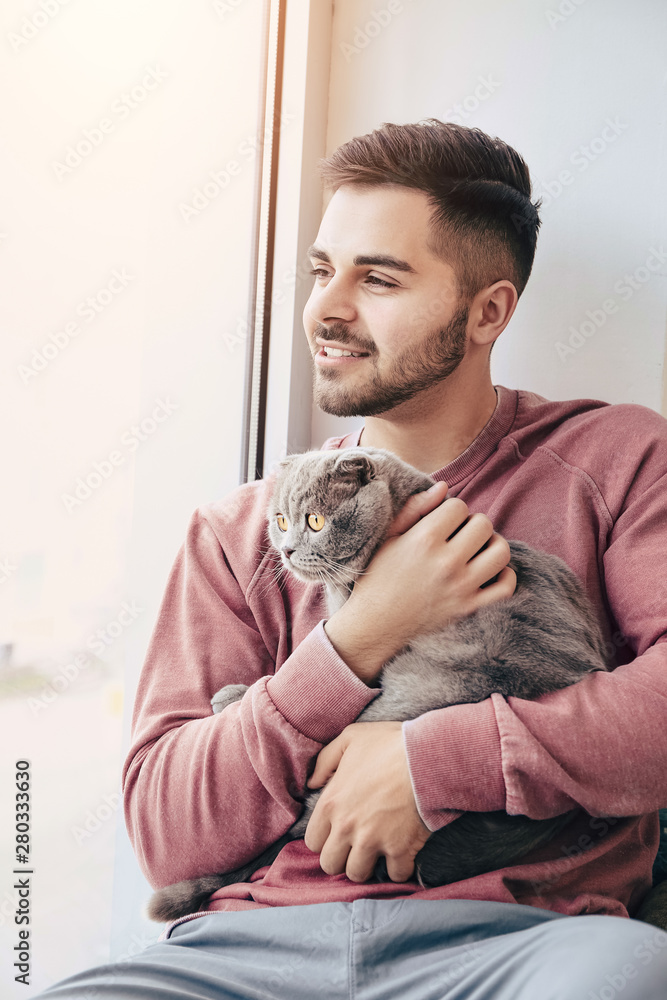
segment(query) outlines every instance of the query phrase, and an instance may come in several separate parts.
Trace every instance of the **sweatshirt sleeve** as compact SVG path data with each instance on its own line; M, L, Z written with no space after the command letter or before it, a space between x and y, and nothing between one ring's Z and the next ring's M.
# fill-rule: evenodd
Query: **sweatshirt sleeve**
M230 870L253 858L288 829L301 811L302 793L312 760L324 744L340 733L378 693L361 682L337 655L319 622L277 668L219 539L201 510L192 517L185 542L171 573L138 686L133 719L132 744L123 769L124 804L128 832L144 874L155 888L184 879ZM250 685L242 699L213 716L210 697L228 682Z
M595 816L634 816L652 812L667 805L667 475L655 475L656 459L649 446L642 465L629 479L623 500L617 504L602 561L606 599L619 629L613 640L635 658L607 673L591 673L574 685L530 701L493 695L482 703L459 705L431 712L404 724L405 745L419 812L431 831L440 828L452 818L451 810L487 811L500 809L538 819L554 816L578 806Z

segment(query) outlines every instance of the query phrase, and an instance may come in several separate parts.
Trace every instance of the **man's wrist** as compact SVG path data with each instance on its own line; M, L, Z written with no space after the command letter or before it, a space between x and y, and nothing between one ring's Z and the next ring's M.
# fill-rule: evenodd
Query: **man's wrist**
M329 640L340 657L358 678L370 686L374 686L383 666L397 651L386 635L380 639L369 630L367 622L359 622L359 618L345 612L345 606L331 617L323 626Z

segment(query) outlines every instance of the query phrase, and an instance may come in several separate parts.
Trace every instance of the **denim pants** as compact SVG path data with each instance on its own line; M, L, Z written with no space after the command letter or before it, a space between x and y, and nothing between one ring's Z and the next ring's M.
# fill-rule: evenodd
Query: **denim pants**
M349 903L340 902L205 914L172 927L167 937L132 958L79 973L39 994L46 1000L172 1000L275 999L288 1000L386 1000L612 1000L665 1000L667 996L667 933L638 921L599 915L565 916L541 909L515 904L462 900L359 900Z

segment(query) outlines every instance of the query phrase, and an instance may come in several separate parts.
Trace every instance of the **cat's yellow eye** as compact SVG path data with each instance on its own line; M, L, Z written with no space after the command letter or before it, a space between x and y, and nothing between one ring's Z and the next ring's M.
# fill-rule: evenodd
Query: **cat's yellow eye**
M310 514L307 519L307 522L310 528L315 531L320 531L323 527L325 522L325 518L321 515L317 514Z
M276 518L279 529L284 532L288 530L288 523L286 518L281 514L277 514Z

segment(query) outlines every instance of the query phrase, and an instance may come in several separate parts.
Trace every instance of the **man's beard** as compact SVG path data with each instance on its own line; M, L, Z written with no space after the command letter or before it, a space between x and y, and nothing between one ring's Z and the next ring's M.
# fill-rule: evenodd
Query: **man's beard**
M350 335L345 325L335 323L327 327L319 325L314 335L334 341L340 345L349 344L352 351L366 351L371 355L364 363L370 368L364 384L346 388L344 372L317 366L314 383L314 400L324 412L337 416L374 416L388 411L447 378L455 371L465 356L468 307L459 309L447 327L431 332L422 343L408 348L394 360L386 373L380 373L373 357L375 344L361 343L361 338Z

